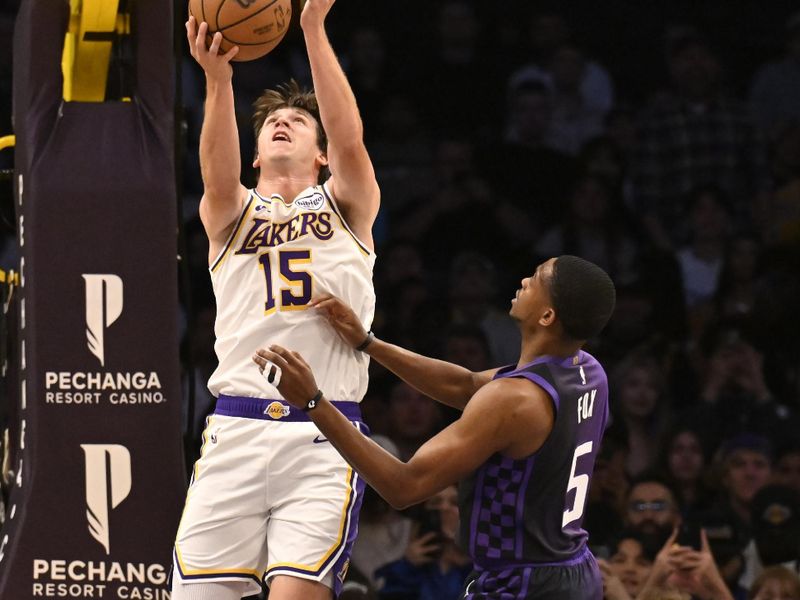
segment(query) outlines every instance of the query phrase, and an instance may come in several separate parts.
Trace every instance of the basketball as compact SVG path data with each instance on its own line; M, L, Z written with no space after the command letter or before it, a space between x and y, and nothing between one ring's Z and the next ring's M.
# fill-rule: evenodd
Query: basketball
M276 47L285 35L291 20L291 0L189 0L189 14L195 17L198 24L204 21L208 23L208 44L210 45L213 34L218 31L222 33L223 38L220 48L220 55L226 52L233 46L239 46L239 51L232 60L237 61L248 61L264 56Z

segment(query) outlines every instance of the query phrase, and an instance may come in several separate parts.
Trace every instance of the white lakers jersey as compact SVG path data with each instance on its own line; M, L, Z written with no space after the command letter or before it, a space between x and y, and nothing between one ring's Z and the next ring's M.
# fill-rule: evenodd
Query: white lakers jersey
M277 194L266 199L252 190L229 240L210 268L217 306L215 350L220 364L209 380L209 388L216 397L220 394L265 398L282 398L277 389L266 381L251 358L257 349L276 344L301 354L311 367L319 387L330 400L360 401L366 392L368 356L347 346L322 316L306 306L313 296L331 293L350 305L366 328L370 327L374 315L375 299L372 277L375 256L350 230L327 187L323 185L306 188L295 199L285 200Z

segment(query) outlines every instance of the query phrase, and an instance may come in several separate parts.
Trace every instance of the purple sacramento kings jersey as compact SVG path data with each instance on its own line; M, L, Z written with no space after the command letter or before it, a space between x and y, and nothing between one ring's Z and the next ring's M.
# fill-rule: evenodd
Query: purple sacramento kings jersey
M502 368L494 378L514 377L527 379L544 389L552 399L555 411L554 429L541 448L528 458L515 460L496 453L461 485L459 492L462 539L477 568L493 570L521 565L565 563L584 553L588 535L582 527L587 492L608 414L608 387L606 374L597 360L588 353L581 351L571 358L542 357L520 368L513 366Z

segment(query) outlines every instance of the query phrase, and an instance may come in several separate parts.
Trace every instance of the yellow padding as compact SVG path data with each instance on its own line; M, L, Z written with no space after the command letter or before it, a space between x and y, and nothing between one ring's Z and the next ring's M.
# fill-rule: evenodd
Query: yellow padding
M10 135L6 136L0 136L0 150L11 147L15 146L15 135Z
M128 15L118 15L119 0L70 0L70 19L62 56L62 70L64 77L63 97L65 101L100 102L105 101L105 93L114 34L127 34L130 30L130 20Z

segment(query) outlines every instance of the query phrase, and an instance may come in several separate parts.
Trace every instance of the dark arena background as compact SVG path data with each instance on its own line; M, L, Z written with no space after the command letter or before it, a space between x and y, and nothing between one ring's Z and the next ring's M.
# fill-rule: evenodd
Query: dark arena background
M584 526L603 571L606 599L636 598L670 532L680 523L680 541L701 548L700 531L733 599L762 598L770 585L800 600L800 316L800 6L789 2L675 1L540 2L471 0L390 2L337 0L327 21L328 32L357 99L382 198L375 236L376 336L477 371L517 361L520 334L506 313L521 278L550 256L577 254L603 267L617 284L617 308L607 329L587 346L609 372L611 418L592 479ZM172 548L192 465L199 454L204 421L215 404L205 384L214 368L214 300L207 268L208 244L197 212L202 189L198 153L205 90L203 72L187 53L184 4L160 0L0 0L0 289L2 293L0 428L3 432L0 507L0 599L60 598L167 600ZM451 540L429 548L419 533L454 510L447 500L398 513L369 491L344 593L347 599L456 600L447 582L465 578L468 560ZM403 459L456 417L373 363L362 412L377 441ZM297 3L287 37L265 58L234 64L234 84L245 185L254 186L252 103L262 90L292 79L311 86ZM674 598L702 597L687 576L663 582Z

